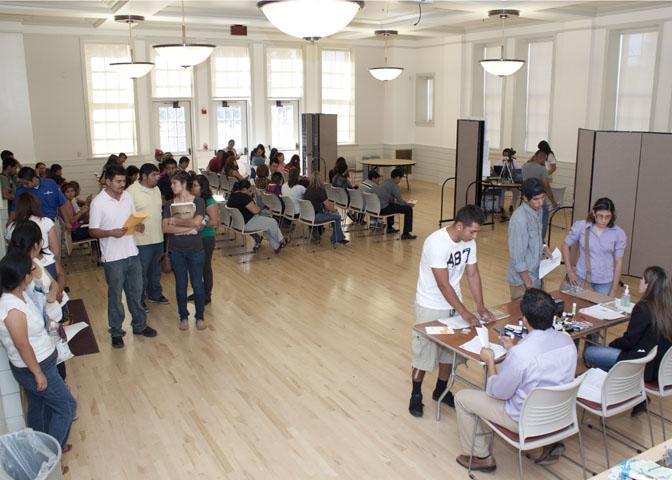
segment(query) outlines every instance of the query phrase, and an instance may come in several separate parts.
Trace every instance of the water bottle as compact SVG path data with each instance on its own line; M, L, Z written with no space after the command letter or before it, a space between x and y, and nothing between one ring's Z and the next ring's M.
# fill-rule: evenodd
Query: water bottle
M629 286L627 285L626 284L625 289L620 301L622 307L626 307L626 308L630 306L630 297Z

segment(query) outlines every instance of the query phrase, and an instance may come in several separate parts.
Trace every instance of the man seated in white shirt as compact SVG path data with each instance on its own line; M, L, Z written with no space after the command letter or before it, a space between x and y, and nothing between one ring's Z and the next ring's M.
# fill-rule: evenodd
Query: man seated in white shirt
M525 399L534 388L567 384L574 380L577 360L577 350L570 336L552 329L555 305L551 296L542 290L531 288L523 296L520 307L523 315L523 324L528 330L528 335L514 346L509 337L500 337L500 342L508 351L497 373L493 350L484 347L479 354L487 366L487 390L463 389L455 395L458 429L462 453L456 460L463 467L468 468L473 443L473 457L471 461L471 470L489 472L496 470L496 463L488 448L487 436L483 435L483 428L479 418L484 418L513 432L518 432L518 421ZM564 445L559 443L544 449L537 462L547 464L557 460L564 450Z

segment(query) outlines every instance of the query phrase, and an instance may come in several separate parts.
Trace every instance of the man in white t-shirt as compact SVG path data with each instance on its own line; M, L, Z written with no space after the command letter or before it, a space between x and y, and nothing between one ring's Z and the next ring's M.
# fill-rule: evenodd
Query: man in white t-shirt
M466 269L470 289L477 308L478 315L485 320L494 320L493 314L484 307L480 274L477 266L476 245L475 239L485 219L484 214L480 207L473 205L466 205L458 211L454 222L451 226L434 231L424 242L420 264L416 295L416 324L458 315L471 325L480 325L480 320L463 305L460 285L460 281ZM412 344L413 356L413 371L412 376L413 388L408 411L414 416L419 417L423 416L423 408L421 387L425 372L434 370L439 366L439 374L432 398L437 402L445 390L451 369L452 354L426 338L414 332ZM454 408L453 394L448 391L442 401Z
M155 337L157 332L146 324L146 313L141 303L143 290L142 267L133 235L127 234L127 229L124 225L131 214L135 212L134 202L130 194L124 190L126 179L125 169L119 165L111 165L105 171L106 187L93 199L90 210L89 231L91 237L99 239L105 276L108 286L108 320L109 332L112 338L112 347L121 349L124 345L123 337L125 333L122 327L125 315L121 297L123 289L132 318L131 324L134 335L141 335L147 337ZM144 232L144 224L135 227L138 232Z

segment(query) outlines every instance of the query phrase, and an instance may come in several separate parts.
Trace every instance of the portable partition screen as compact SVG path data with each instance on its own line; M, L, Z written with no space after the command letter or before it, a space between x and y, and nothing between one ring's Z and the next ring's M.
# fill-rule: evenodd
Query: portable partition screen
M459 209L468 204L479 204L481 193L481 184L483 165L483 154L485 123L483 120L474 120L458 119L457 124L457 135L456 154L454 203L453 218L455 217Z
M335 163L337 156L337 115L331 114L303 113L302 118L302 171L309 177L312 171L317 170L321 172L324 179L326 180L328 169Z
M627 238L623 269L623 273L640 277L647 266L658 265L672 272L672 256L669 251L669 236L672 231L672 216L668 214L672 201L669 192L672 181L672 134L662 133L608 131L596 131L580 129L578 138L573 221L584 219L595 201L602 197L608 197L614 202L617 216L616 224L625 231Z

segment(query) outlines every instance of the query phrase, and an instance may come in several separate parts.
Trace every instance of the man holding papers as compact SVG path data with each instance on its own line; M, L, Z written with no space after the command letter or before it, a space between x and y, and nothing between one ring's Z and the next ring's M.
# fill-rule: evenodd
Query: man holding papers
M458 314L471 325L480 326L479 319L466 309L462 301L460 281L466 269L470 289L480 317L489 320L494 320L494 316L484 307L480 275L477 264L475 239L485 218L482 210L476 205L467 205L458 211L454 222L451 226L437 230L426 239L423 246L416 292L416 324L449 317ZM417 417L423 416L423 407L421 386L426 371L432 371L439 367L439 373L436 386L432 396L436 402L446 388L451 368L452 354L419 334L413 333L412 343L413 359L412 383L413 387L409 407L410 414ZM454 406L452 393L448 392L442 401L450 406Z
M122 348L124 344L123 337L125 333L122 327L125 315L121 300L122 290L125 294L128 307L131 313L133 334L148 337L155 337L157 332L146 324L146 313L141 304L142 286L142 268L138 255L138 250L133 235L126 235L128 229L124 227L130 215L136 211L130 194L124 190L126 180L125 169L119 165L110 165L105 172L106 187L92 200L90 213L89 230L91 237L99 239L105 276L108 286L108 322L113 348ZM135 227L136 232L144 233L145 225L140 224Z
M518 421L525 399L534 388L567 384L574 380L577 358L577 350L569 335L553 330L555 304L551 296L542 290L531 288L525 292L520 306L524 325L528 331L528 335L514 347L509 337L500 337L500 342L508 352L497 373L494 354L490 348L482 348L480 356L487 366L487 390L464 389L458 392L455 398L459 436L463 454L457 457L457 463L468 469L473 444L472 470L490 472L496 469L495 459L489 451L487 437L482 435L483 429L479 419L484 418L513 432L518 432ZM564 450L564 445L558 443L544 449L537 462L545 464L553 463Z

